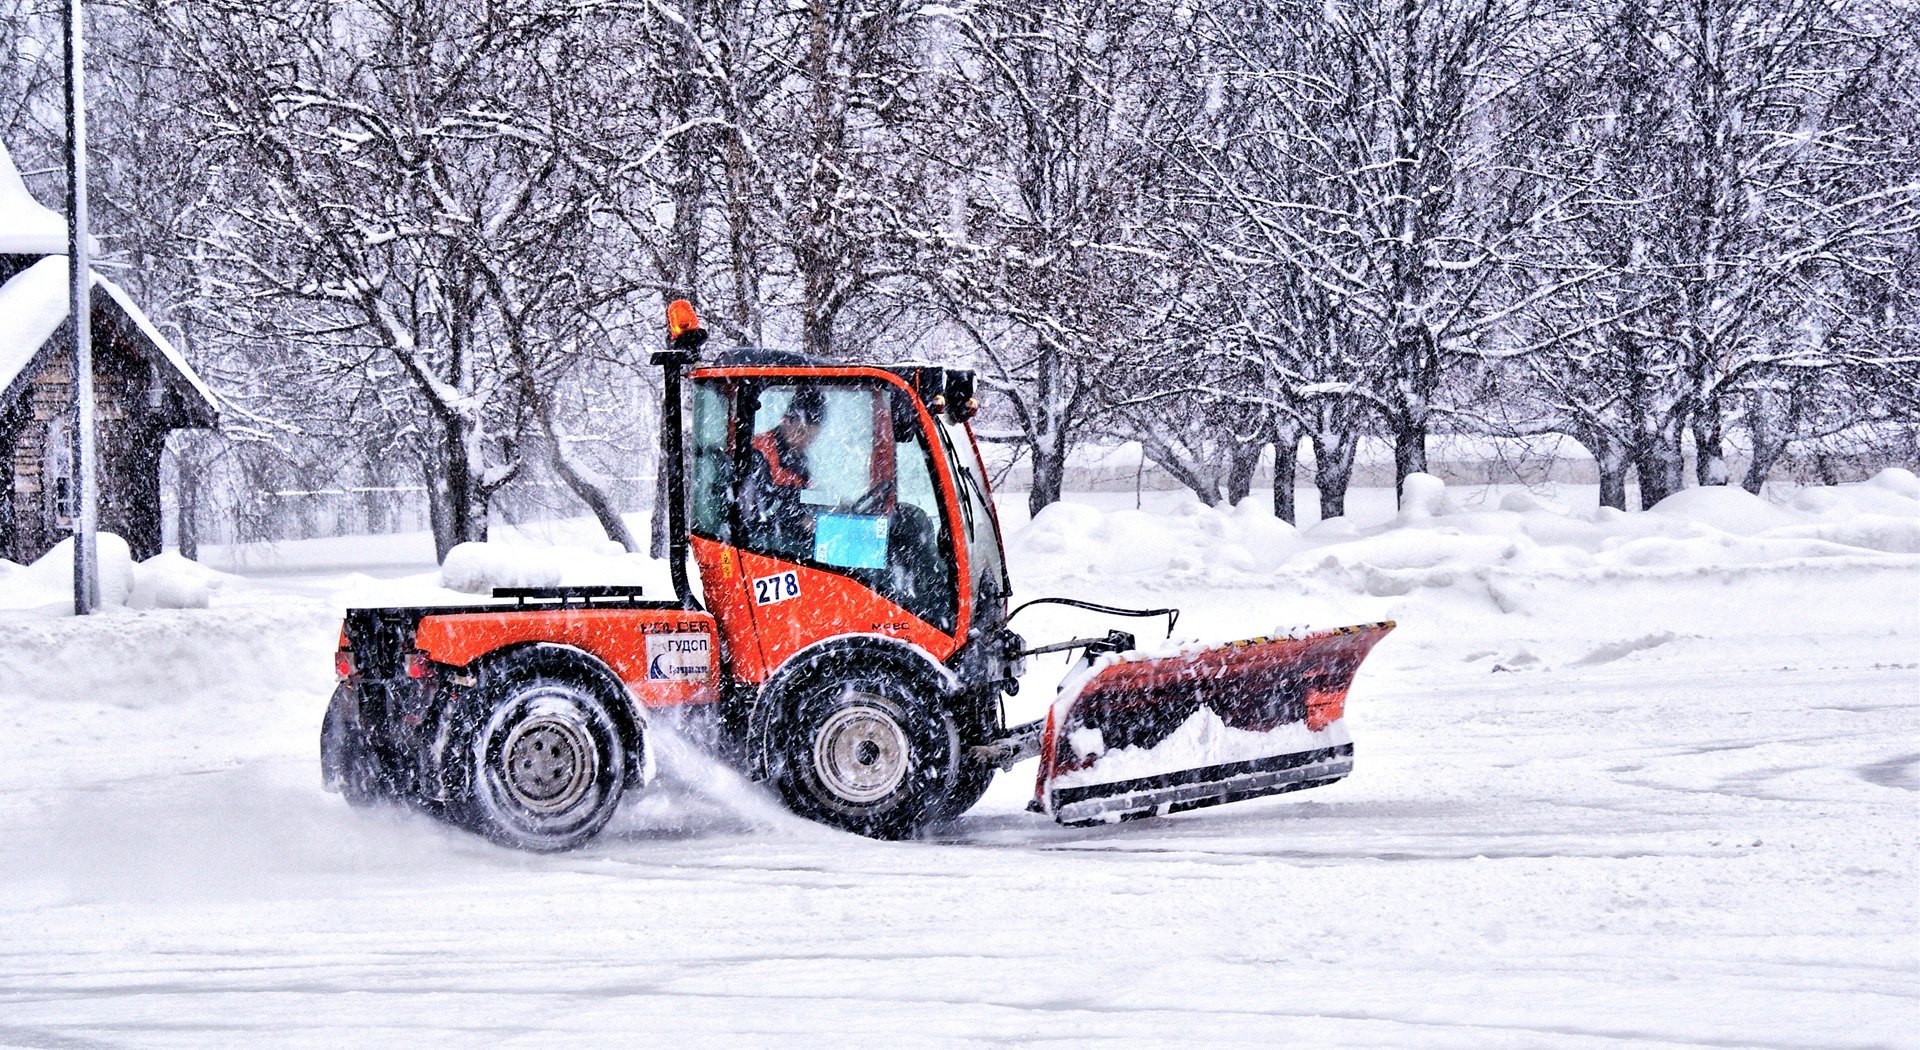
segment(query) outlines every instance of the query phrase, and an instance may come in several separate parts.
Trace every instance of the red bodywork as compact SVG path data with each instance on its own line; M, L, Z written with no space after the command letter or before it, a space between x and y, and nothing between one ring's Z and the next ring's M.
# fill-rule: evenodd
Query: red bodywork
M535 642L571 645L598 658L632 689L636 698L649 707L712 702L719 698L718 634L713 616L679 609L616 608L531 608L425 616L416 630L415 647L436 663L464 667L487 654L514 645ZM696 660L695 638L705 643L705 661ZM694 674L688 669L704 662L705 672Z

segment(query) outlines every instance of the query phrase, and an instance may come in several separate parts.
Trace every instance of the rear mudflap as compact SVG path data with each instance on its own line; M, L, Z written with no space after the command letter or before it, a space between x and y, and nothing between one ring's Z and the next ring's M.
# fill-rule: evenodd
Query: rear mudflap
M350 737L353 744L378 771L388 795L428 802L448 800L457 789L458 765L446 761L454 728L452 717L459 707L456 692L435 682L401 678L388 681L357 679L342 684L331 706L339 709L338 721L330 709L328 726L323 730L323 776L332 782L341 770L342 745ZM329 747L327 736L338 735Z
M1159 654L1107 654L1069 679L1050 712L1042 739L1035 807L1068 825L1094 824L1174 812L1326 785L1345 777L1353 767L1353 745L1342 719L1347 691L1364 656L1394 625L1385 622Z

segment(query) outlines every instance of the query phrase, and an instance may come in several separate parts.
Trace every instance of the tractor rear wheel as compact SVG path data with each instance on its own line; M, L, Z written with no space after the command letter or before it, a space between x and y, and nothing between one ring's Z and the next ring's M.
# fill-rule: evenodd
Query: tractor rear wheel
M874 838L907 838L941 817L941 804L950 794L958 778L959 738L951 717L903 683L882 673L846 679L823 676L798 684L788 692L782 715L771 736L768 772L785 803L797 813L815 821Z
M500 843L531 851L552 852L577 848L598 834L619 806L633 756L624 748L610 698L576 677L535 666L509 665L497 669L480 697L481 704L466 739L466 793L458 812L464 823Z
M345 684L336 688L324 717L321 734L322 781L328 789L339 792L351 806L362 808L395 798L397 793L380 756L368 744L350 716L349 707L355 699Z

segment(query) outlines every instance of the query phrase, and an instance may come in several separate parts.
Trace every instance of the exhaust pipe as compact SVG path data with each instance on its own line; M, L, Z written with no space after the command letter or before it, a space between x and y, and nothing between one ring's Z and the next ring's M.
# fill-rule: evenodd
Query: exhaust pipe
M697 363L697 351L708 337L690 303L685 299L673 301L668 308L668 349L651 354L651 362L663 369L662 439L667 490L669 568L674 589L682 609L697 610L701 607L693 593L687 566L689 549L684 490L683 410L681 389L682 369Z

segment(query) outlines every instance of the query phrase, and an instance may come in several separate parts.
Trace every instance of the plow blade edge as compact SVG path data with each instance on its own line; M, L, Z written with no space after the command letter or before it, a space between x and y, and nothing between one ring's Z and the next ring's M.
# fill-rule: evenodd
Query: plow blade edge
M1390 621L1281 638L1262 638L1159 656L1109 654L1078 685L1065 688L1049 714L1042 741L1037 806L1065 825L1088 825L1180 811L1325 785L1345 777L1352 769L1353 747L1343 720L1345 696L1362 659L1395 624Z

